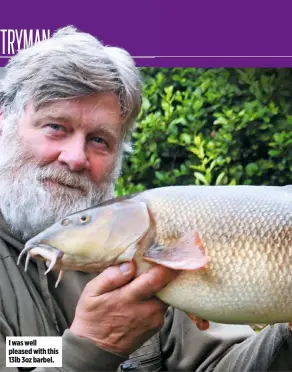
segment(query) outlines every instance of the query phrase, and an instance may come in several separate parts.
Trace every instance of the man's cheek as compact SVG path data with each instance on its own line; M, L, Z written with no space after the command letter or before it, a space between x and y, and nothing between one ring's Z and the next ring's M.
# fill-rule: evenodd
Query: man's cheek
M35 143L31 146L27 147L27 152L33 160L38 163L43 164L47 164L53 162L57 160L60 153L60 150L53 144L46 141L42 141L40 140Z
M99 183L107 179L114 169L115 163L113 159L109 159L99 158L100 159L96 159L89 164L91 164L90 168L91 172L91 177L93 181L94 182L98 184Z

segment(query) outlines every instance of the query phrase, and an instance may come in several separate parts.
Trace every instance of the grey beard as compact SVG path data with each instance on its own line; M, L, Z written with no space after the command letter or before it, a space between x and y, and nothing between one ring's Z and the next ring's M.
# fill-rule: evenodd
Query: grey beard
M0 177L0 208L4 218L10 227L12 232L22 240L26 240L37 234L65 216L80 210L88 208L98 204L103 201L113 197L113 187L110 185L104 185L94 192L89 193L86 197L81 195L78 191L73 190L68 192L61 190L53 194L47 190L36 180L26 176L27 178L17 179L10 183ZM27 167L26 174L32 170Z
M121 163L121 159L119 159L114 170L109 174L105 178L101 184L97 186L86 176L71 172L63 167L56 169L56 165L48 165L42 166L33 163L22 154L20 148L22 147L16 143L15 134L13 140L10 138L9 144L5 139L0 142L1 157L0 162L0 209L4 218L8 224L12 232L19 238L25 241L42 231L57 221L70 214L93 206L114 197L114 185L120 173ZM80 190L65 188L61 186L57 190L49 191L44 187L41 181L45 179L51 179L67 183L75 187L80 187L84 192Z

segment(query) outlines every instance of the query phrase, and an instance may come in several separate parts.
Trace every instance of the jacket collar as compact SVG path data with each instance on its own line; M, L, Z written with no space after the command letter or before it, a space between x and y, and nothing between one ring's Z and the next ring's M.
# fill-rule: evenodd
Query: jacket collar
M20 251L23 249L25 242L26 241L22 240L15 235L13 233L11 229L5 220L0 210L0 237L7 242L12 245Z

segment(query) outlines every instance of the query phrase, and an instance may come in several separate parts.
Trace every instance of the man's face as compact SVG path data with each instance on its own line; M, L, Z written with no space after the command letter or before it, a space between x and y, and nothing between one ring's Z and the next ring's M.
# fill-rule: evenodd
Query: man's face
M118 99L115 94L107 93L102 93L72 100L60 100L35 111L32 101L27 106L23 115L16 125L14 130L9 130L9 118L3 121L3 132L0 138L0 209L7 221L16 233L27 239L66 215L91 206L112 196L113 186L119 173L120 163L117 159L121 137L122 121Z

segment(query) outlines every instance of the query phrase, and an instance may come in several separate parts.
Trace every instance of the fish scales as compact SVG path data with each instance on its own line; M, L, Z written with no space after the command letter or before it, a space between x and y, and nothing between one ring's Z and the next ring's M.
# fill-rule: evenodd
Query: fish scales
M176 280L159 293L159 297L169 303L170 298L172 304L206 318L219 322L257 322L268 323L276 319L280 322L292 317L291 301L292 285L292 194L290 188L283 188L280 193L278 188L240 187L231 188L225 187L217 188L215 193L212 187L196 188L178 188L166 190L146 191L143 195L156 222L156 237L158 244L162 245L171 236L177 236L188 231L197 232L207 250L210 261L207 268L200 269L195 272L182 272ZM181 303L188 298L188 303Z

